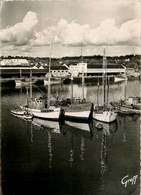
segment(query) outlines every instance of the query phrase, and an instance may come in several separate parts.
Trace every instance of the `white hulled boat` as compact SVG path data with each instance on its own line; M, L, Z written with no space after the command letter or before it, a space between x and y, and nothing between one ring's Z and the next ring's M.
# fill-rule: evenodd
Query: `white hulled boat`
M81 103L77 104L74 104L67 107L63 107L65 111L64 116L65 119L70 120L74 120L87 121L91 119L92 117L93 104L91 103Z
M114 77L114 82L118 82L127 81L127 77L119 76L120 77L116 76L118 77Z
M108 86L107 95L107 106L106 103L106 90L105 92L106 85L105 81L107 78L107 76L105 76L105 70L107 65L106 62L105 50L104 48L103 64L103 93L104 105L102 109L98 109L100 108L96 109L94 108L93 114L93 118L99 121L110 123L116 120L117 116L117 113L116 113L108 108L108 98L109 88Z
M16 115L24 116L22 115L24 115L24 111L22 110L11 110L11 114Z
M34 117L37 117L42 119L55 120L59 120L62 114L62 109L61 107L57 108L53 106L50 106L50 80L51 72L50 74L51 60L51 54L50 52L49 66L48 83L48 95L47 108L45 108L45 101L43 99L39 99L35 98L34 101L31 94L30 100L31 98L30 104L28 108L28 111L32 113ZM31 87L32 81L32 72L30 72L30 91L31 89L30 95L32 91L32 85ZM27 109L27 106L21 106L22 109L25 110ZM52 46L50 43L50 47L52 48Z
M94 111L93 114L93 118L100 121L110 123L116 120L117 117L117 113L116 113L112 111Z
M78 100L73 98L73 72L71 75L71 105L70 105L67 107L63 107L63 108L65 111L64 118L68 120L72 120L85 121L89 121L91 118L92 120L93 105L91 102L86 102L86 100L84 98L84 72L85 62L84 64L82 59L81 63L82 69L82 99L78 99ZM82 54L81 55L82 57Z

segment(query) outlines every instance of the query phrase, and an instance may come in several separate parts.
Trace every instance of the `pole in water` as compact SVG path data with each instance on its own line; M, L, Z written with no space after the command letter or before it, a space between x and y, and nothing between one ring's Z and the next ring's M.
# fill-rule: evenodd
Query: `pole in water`
M97 106L99 106L99 82L98 80L97 87Z
M32 98L32 70L30 70L30 98Z
M82 97L84 101L84 81L85 83L84 78L84 68L83 66L82 77Z
M50 75L51 61L52 45L52 41L50 44L50 52L49 65L49 70L48 83L48 108L50 105L50 89L51 91L50 84L50 76L52 75Z
M73 72L71 75L71 104L73 104Z
M109 108L109 87L110 77L108 77L107 84L107 104Z
M124 100L126 100L126 85L125 83L124 90Z

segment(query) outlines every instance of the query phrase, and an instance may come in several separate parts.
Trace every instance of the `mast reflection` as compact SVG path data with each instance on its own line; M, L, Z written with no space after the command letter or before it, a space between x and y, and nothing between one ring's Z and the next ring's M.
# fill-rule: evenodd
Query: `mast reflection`
M84 157L85 145L85 138L81 137L80 151L81 151L80 157L81 161L84 161Z
M109 147L111 137L112 137L117 130L118 129L117 122L117 121L114 122L109 124L107 123L100 122L96 121L94 121L94 125L97 129L101 131L101 140L100 157L100 166L101 182L102 182L101 185L101 189L103 192L104 188L105 181L104 178L104 174L107 172L108 168L108 154L107 147Z
M51 133L48 129L47 133L48 131L48 146L49 160L49 168L52 168L52 160L53 156L52 151L52 144Z

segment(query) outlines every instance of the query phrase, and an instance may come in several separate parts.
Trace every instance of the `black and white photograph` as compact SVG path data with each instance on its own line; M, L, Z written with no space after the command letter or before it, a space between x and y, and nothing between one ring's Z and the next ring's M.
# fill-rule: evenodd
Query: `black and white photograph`
M0 195L140 195L140 126L141 104L140 76L141 70L141 0L49 0L35 1L0 1L0 100L1 160L0 164L1 180Z

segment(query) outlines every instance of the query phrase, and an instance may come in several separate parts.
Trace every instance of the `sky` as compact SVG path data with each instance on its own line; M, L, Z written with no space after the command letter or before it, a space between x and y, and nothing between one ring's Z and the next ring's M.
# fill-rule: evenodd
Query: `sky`
M0 13L1 17L0 24L1 55L8 56L6 55L19 56L46 57L46 56L57 57L72 56L89 55L102 55L104 46L106 49L106 55L113 56L132 54L141 54L141 29L140 31L141 23L141 0L72 0L49 0L47 1L9 1L0 3Z

